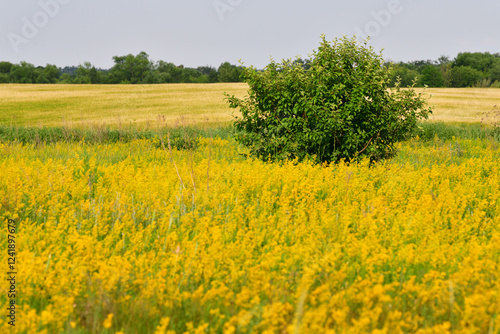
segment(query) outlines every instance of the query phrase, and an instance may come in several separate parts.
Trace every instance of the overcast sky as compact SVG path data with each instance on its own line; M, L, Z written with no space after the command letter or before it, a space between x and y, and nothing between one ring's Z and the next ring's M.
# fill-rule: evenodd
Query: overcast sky
M396 61L435 59L444 54L453 59L460 51L500 53L500 0L307 0L47 0L0 0L0 61L20 62L26 61L37 65L55 64L60 67L81 64L87 60L97 67L110 68L113 64L112 57L116 55L137 54L143 50L154 60L162 60L191 67L210 65L216 67L226 60L236 65L239 58L246 64L261 68L268 64L270 55L277 60L299 56L306 57L319 46L320 36L323 32L329 41L343 35L373 36L370 43L377 51L383 49L384 58Z

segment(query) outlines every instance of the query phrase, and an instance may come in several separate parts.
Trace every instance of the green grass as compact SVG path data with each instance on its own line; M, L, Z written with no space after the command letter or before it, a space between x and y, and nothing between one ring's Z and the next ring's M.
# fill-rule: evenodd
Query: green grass
M203 128L196 126L183 126L171 128L166 127L157 129L142 129L132 126L120 129L102 126L98 127L82 128L50 127L40 127L12 126L0 125L0 141L7 142L18 142L24 144L47 144L61 142L84 142L88 144L117 143L115 142L129 142L136 139L152 139L162 137L165 141L169 138L172 146L178 149L187 149L194 148L196 144L195 139L199 137L229 139L233 134L233 128L228 125L210 128Z
M24 144L33 143L77 142L84 141L89 144L98 143L128 142L135 139L152 139L156 136L169 136L177 148L185 148L184 144L198 137L228 139L234 135L235 130L230 123L214 127L203 127L192 125L175 127L147 128L128 126L120 128L105 126L94 126L83 128L64 127L60 126L52 127L37 127L0 125L0 140L5 142L16 141ZM476 123L462 123L427 122L419 124L419 128L415 133L422 141L429 141L437 137L441 140L464 139L485 139L500 140L500 133L491 127Z
M417 135L423 140L431 140L437 137L442 140L450 140L454 138L469 139L492 139L500 140L499 131L490 126L488 126L478 123L456 123L434 122L426 122L424 123L420 123Z

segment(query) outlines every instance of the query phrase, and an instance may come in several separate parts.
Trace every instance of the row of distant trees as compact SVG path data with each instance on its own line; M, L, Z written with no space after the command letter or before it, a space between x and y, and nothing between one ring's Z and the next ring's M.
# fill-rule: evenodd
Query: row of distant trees
M36 67L30 63L24 62L13 64L9 62L0 62L0 83L53 83L76 84L141 84L241 82L242 67L225 62L217 68L206 66L190 68L163 61L152 61L147 53L142 52L137 55L113 56L114 66L110 69L100 69L87 62L82 65L62 68L48 64L44 67L40 66ZM388 67L392 86L400 79L402 87L411 86L414 82L417 87L427 86L432 87L495 87L500 88L500 54L480 53L466 53L459 53L455 59L451 60L446 56L442 56L437 60L427 60L393 63L388 62L383 65ZM297 59L307 70L312 62L308 59Z
M177 66L173 63L162 61L152 61L147 53L142 52L137 55L113 56L114 66L110 69L103 69L97 68L88 62L78 66L59 68L55 65L38 66L25 62L14 64L7 62L0 62L0 83L34 83L47 84L51 83L72 84L149 84L172 83L205 83L228 82L241 82L240 76L243 69L239 66L233 65L228 62L224 62L217 68L209 66L203 66L195 68L184 67L183 65Z
M410 85L415 81L416 86L421 87L425 85L432 87L493 87L500 88L500 53L493 54L487 53L467 53L459 53L455 59L451 60L447 56L442 56L436 61L431 60L393 63L385 63L390 69L391 85L393 86L399 77L403 87Z

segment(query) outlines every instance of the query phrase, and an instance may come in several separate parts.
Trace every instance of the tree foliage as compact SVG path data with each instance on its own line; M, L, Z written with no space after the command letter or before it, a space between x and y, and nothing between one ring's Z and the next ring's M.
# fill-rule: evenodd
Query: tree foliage
M223 82L237 82L241 81L240 78L241 74L243 70L239 67L232 65L228 62L223 62L225 63L221 64L218 70L220 80Z
M242 71L241 67L224 62L217 68L209 66L202 66L195 68L186 67L161 60L156 62L150 59L149 55L143 51L136 55L131 54L113 57L114 65L109 69L103 69L97 68L89 62L85 62L77 66L68 66L61 68L48 64L44 67L40 66L36 67L30 63L24 62L14 64L4 61L0 62L0 83L50 83L73 84L152 84L175 83L205 83L228 82L242 82L240 75Z
M473 53L467 52L459 53L456 58L454 62L454 67L460 67L465 66L470 67L480 72L484 73L489 72L492 66L495 61L495 56L487 52L483 53L477 52Z
M238 141L249 147L253 155L272 160L312 158L319 162L336 162L342 159L351 160L364 155L373 160L389 157L395 153L395 142L406 138L415 128L418 119L426 118L431 111L426 105L427 100L412 89L401 90L398 83L393 91L388 90L389 78L387 68L383 68L383 59L381 54L376 54L371 47L356 42L355 38L344 37L328 43L323 35L320 47L313 54L309 69L305 69L301 63L288 60L278 63L273 60L262 72L252 67L246 68L241 76L249 85L249 95L242 99L230 95L226 96L231 108L239 109L241 116L236 116L235 125L240 132L237 137Z
M17 83L110 84L128 83L137 84L189 83L242 82L241 75L243 68L226 62L221 63L219 67L203 66L191 68L161 60L156 62L150 59L148 54L143 51L136 55L131 54L113 57L114 65L109 69L103 69L97 68L88 62L75 66L67 66L59 69L55 65L35 66L26 62L15 64L0 60L0 83ZM442 56L437 60L419 60L394 63L387 62L383 65L389 68L390 87L394 87L399 80L401 87L413 86L420 87L426 85L430 87L465 87L469 86L484 87L500 87L500 54L480 53L473 53L463 52L452 60L446 56ZM307 70L311 67L311 59L296 58L293 63ZM482 76L472 75L476 80L469 80L470 75L461 75L463 71L473 72L466 70L452 70L458 67L465 67L473 69Z
M417 78L416 86L443 87L500 87L500 54L480 53L463 52L458 54L454 60L450 60L447 56L442 56L436 61L429 60L423 61L400 62L392 65L390 70L393 86L397 78L401 78L401 86L406 86L410 75ZM388 62L385 66L389 66Z
M445 83L445 79L443 74L439 69L438 67L430 65L428 65L423 68L421 76L421 84L425 86L436 87L444 87Z
M499 58L497 59L496 59L490 71L489 72L489 79L494 82L495 81L500 82L500 58Z
M417 70L404 66L400 64L396 64L389 68L389 75L390 81L389 85L394 88L398 82L400 86L405 87L411 86L415 83L420 86L419 81L420 74Z
M152 65L148 54L144 52L140 52L137 56L131 54L124 56L117 56L113 57L115 64L110 71L110 83L130 83L134 84L138 83L142 83L149 73L150 74Z
M456 67L453 67L451 73L452 79L452 83L453 87L469 87L473 85L483 78L483 74L478 70L469 66L460 66Z

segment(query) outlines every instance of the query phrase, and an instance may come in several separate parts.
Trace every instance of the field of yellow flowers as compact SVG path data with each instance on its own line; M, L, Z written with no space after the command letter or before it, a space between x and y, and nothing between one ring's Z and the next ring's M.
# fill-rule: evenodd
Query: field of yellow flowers
M21 333L426 333L500 333L500 149L497 141L456 139L424 142L418 138L401 144L397 158L371 166L368 161L327 166L290 162L274 164L252 159L232 140L199 138L196 148L189 150L170 149L155 139L110 144L60 143L34 145L5 142L0 144L0 215L4 222L0 239L7 243L7 219L16 220L17 261L16 332ZM2 279L0 301L6 315L8 282ZM3 315L0 333L13 332ZM5 256L1 267L8 268Z

